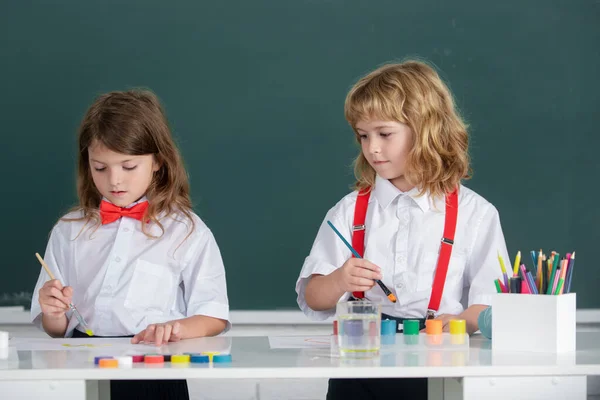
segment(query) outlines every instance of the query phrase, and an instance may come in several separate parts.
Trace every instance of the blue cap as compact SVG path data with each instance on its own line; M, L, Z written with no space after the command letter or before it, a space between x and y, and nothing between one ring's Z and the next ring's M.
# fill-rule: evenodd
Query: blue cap
M213 363L227 363L232 361L232 359L231 354L217 354L213 356Z
M381 335L395 335L397 332L397 324L395 320L386 319L381 321Z
M207 355L202 355L194 354L190 356L190 362L193 363L209 363L209 356Z
M487 307L479 314L478 319L478 326L482 335L488 339L492 339L492 307Z

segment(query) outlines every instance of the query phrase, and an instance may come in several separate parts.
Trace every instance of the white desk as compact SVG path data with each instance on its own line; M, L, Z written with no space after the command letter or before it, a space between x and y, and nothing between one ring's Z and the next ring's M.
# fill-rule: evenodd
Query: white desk
M61 399L69 398L92 399L106 398L109 379L174 379L317 378L430 377L430 383L430 398L459 399L537 399L586 399L586 375L600 375L600 332L577 332L577 352L559 355L550 353L530 354L491 353L490 342L479 336L471 337L470 350L462 352L401 352L393 354L384 352L377 359L354 361L332 358L328 349L270 349L267 337L225 337L194 339L161 347L164 354L218 350L231 352L234 360L231 364L219 365L194 364L184 367L176 367L168 363L161 367L151 367L136 363L132 369L101 369L93 365L94 355L122 355L123 349L50 350L18 351L13 347L9 360L0 360L0 391L2 399L40 398L43 392L45 399Z

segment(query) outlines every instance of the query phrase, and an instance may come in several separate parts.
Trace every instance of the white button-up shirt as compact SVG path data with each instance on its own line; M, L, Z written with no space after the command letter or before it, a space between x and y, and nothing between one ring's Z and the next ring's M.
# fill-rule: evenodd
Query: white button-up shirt
M426 194L418 198L418 189L403 193L387 180L377 176L375 186L370 197L366 218L365 247L364 258L380 267L383 277L382 281L396 296L398 300L396 304L390 302L377 284L364 295L367 299L383 303L382 312L395 317L412 318L424 318L429 303L445 220L445 198L434 198ZM502 276L497 256L499 251L508 266L509 260L498 212L494 206L470 189L460 186L458 218L453 249L441 302L438 313L458 314L472 304L490 304L492 294L496 292L494 280ZM339 268L353 255L327 224L329 219L351 244L353 218L357 195L356 191L347 195L328 212L319 230L309 255L306 259L296 284L297 300L299 306L309 318L321 320L334 316L336 310L316 311L309 308L305 300L305 288L312 274L328 275ZM349 298L350 293L345 293L339 301Z
M212 233L197 215L193 214L195 229L187 239L190 223L182 214L176 213L169 217L162 217L160 221L164 228L164 234L158 239L150 238L143 233L141 221L124 217L112 223L99 226L97 230L88 229L83 221L59 221L52 230L44 258L53 274L66 286L73 286L73 302L96 336L123 336L136 334L149 325L197 315L202 315L229 320L229 310L224 267L219 249ZM36 325L41 326L41 311L38 300L40 287L50 278L42 268L32 298L31 318ZM68 312L69 323L65 336L69 337L78 323L77 319ZM162 234L157 224L149 224L150 232L156 236ZM75 212L65 217L79 217L83 213Z

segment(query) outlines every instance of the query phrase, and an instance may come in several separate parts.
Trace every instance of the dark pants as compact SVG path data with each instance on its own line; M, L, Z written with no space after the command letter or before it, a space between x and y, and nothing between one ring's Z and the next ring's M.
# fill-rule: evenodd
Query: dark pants
M427 400L428 396L428 382L427 378L372 378L370 379L330 379L328 387L327 400L380 400L401 399L420 400ZM399 324L403 323L404 318L396 318L382 313L382 320L391 319L396 320ZM424 320L420 320L421 329L424 329Z
M330 379L328 387L327 400L396 400L427 400L428 396L428 392L427 387L428 383L427 378L372 378L370 379Z
M186 380L110 380L110 395L112 400L133 400L142 399L146 400L159 399L178 399L189 400L189 394ZM89 336L74 329L73 338L88 338Z

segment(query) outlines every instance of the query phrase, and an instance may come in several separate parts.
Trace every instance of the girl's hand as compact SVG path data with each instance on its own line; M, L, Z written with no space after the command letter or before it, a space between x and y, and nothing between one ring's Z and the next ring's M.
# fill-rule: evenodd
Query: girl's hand
M153 343L157 346L171 342L176 342L181 340L181 324L177 321L169 321L169 322L157 324L151 324L147 326L147 328L135 335L131 340L131 344L146 343Z
M39 303L43 314L48 317L54 319L62 318L69 309L69 305L72 301L73 289L69 286L63 287L59 280L54 279L46 282L39 290Z

